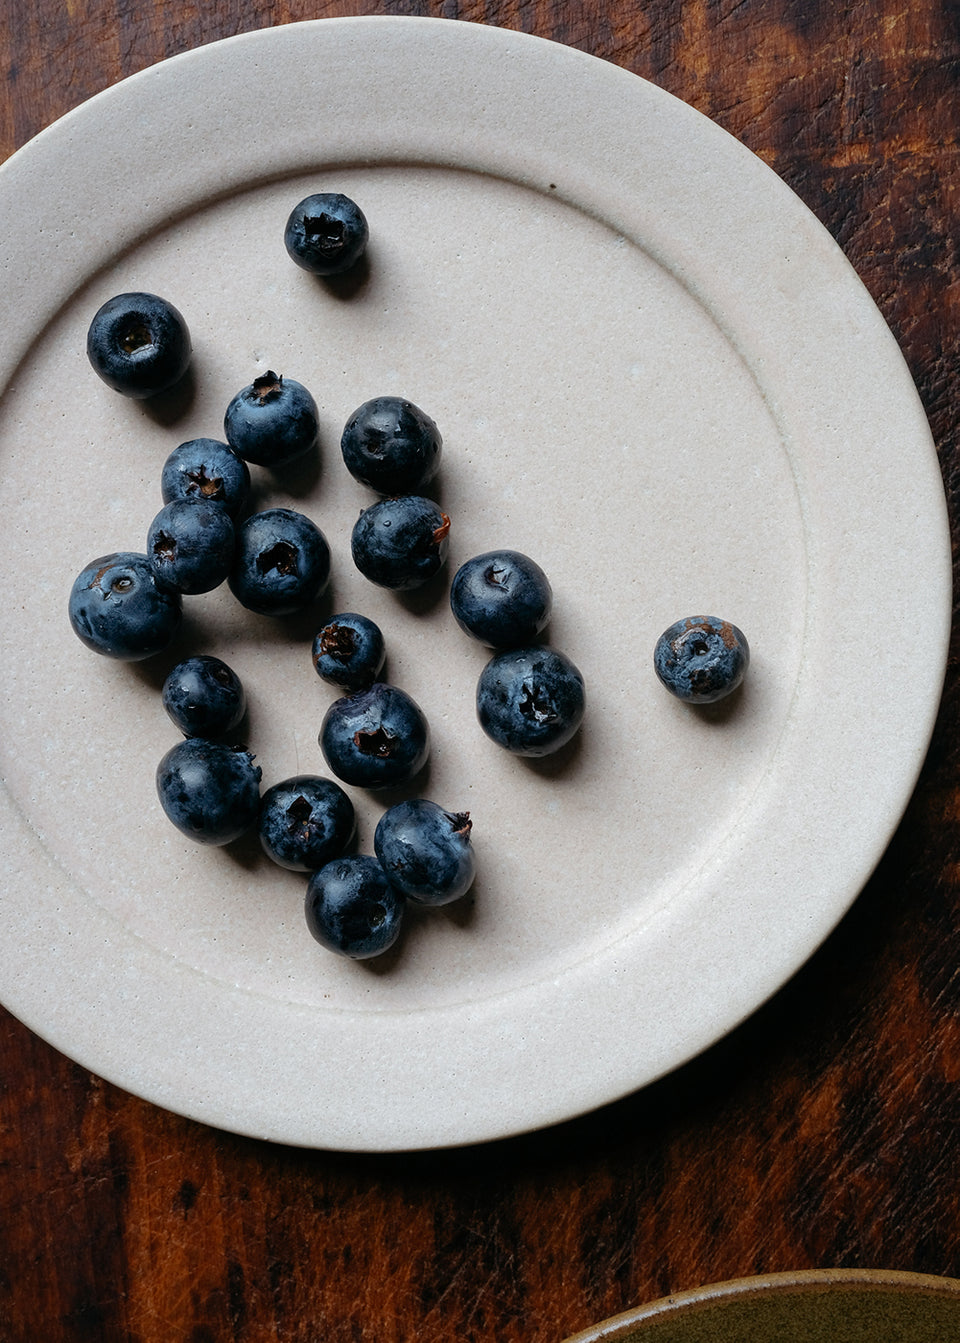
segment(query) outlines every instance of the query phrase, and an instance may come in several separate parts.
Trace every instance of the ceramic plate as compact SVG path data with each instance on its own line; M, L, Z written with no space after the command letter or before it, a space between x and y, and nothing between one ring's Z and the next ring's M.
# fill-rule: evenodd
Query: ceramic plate
M608 1320L569 1339L566 1343L773 1343L940 1343L956 1336L960 1325L960 1281L906 1272L835 1269L765 1275L721 1283L670 1296Z
M718 1039L781 985L839 921L884 849L916 781L941 689L949 614L949 555L943 494L929 428L897 347L859 280L818 222L761 162L701 115L644 81L593 57L531 37L451 21L380 18L311 22L243 36L174 58L103 93L42 133L0 171L5 337L0 355L0 426L5 694L0 714L4 891L0 916L0 998L32 1028L87 1068L160 1105L229 1129L300 1145L391 1150L481 1141L558 1121L641 1087ZM176 658L200 650L224 656L248 686L248 739L268 785L297 772L325 772L316 734L333 693L313 674L309 644L321 614L360 609L384 628L390 678L418 699L432 724L433 756L417 790L473 818L480 876L464 904L412 919L399 949L378 963L345 962L314 945L303 926L303 878L273 867L252 841L216 851L189 844L164 819L154 793L154 767L177 736L158 702L163 677ZM166 453L195 435L219 436L228 399L268 367L308 385L322 407L319 462L281 479L255 470L255 505L300 507L325 531L333 553L332 587L318 610L288 623L246 614L225 589L188 600L184 635L171 654L133 667L94 656L72 636L65 613L68 588L87 561L116 549L144 549ZM540 765L505 755L476 726L473 687L488 654L454 626L443 584L405 599L370 585L351 565L349 530L372 496L344 470L337 445L347 415L371 395L406 395L435 418L446 440L438 496L452 520L449 568L498 545L528 552L549 572L556 600L548 638L582 668L588 713L576 744ZM130 288L164 294L187 316L196 349L191 383L158 407L131 402L102 386L85 362L85 329L101 301ZM717 613L747 633L754 657L743 691L715 712L690 711L659 687L650 660L657 636L678 617ZM361 203L372 228L368 265L348 283L329 286L293 266L281 245L286 214L303 195L340 189ZM356 792L359 847L368 851L385 799Z

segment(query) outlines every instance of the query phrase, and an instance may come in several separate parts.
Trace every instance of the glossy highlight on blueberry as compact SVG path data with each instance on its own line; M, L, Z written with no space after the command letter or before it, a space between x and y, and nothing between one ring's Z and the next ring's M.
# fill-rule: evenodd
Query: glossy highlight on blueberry
M482 728L493 741L512 753L530 757L542 757L551 754L570 741L581 725L585 710L585 689L582 673L567 656L551 648L536 646L498 653L486 664L478 680L476 699L477 716Z
M304 270L320 276L339 275L352 268L364 253L369 237L369 226L361 209L352 199L340 193L313 193L299 202L288 217L284 232L284 244L289 257Z
M314 939L327 949L345 957L361 960L379 956L395 943L401 930L405 908L404 898L391 884L376 859L368 855L354 855L333 860L310 877L305 898L305 914L307 926Z
M654 650L654 668L662 684L679 699L692 704L714 703L732 693L741 683L749 665L750 652L747 640L742 631L728 621L712 616L693 616L675 622L659 637Z
M75 634L92 651L118 660L137 661L155 655L168 647L179 630L182 617L182 600L179 593L164 588L158 583L147 555L135 552L116 552L94 560L83 569L73 583L68 602L69 619Z
M354 786L372 789L394 786L408 782L424 767L429 754L429 731L426 718L418 704L403 689L384 683L374 683L370 688L338 699L328 707L321 726L319 744L328 766L340 780Z
M156 769L156 786L159 799L166 816L180 832L195 841L206 845L219 846L232 842L256 825L259 813L261 769L253 763L253 756L245 749L198 738L188 738L169 750Z
M472 822L468 812L450 812L429 799L413 799L396 804L384 813L377 825L374 840L375 852L391 883L407 897L424 905L441 906L460 898L471 888L477 867L471 838Z
M457 623L464 632L493 648L502 649L520 647L534 639L548 623L552 607L552 588L544 571L537 563L521 552L505 549L486 552L466 561L457 571L451 584L450 606Z
M355 479L384 495L418 494L436 474L441 460L442 438L433 419L409 400L395 396L380 396L363 403L347 420L341 438L341 452L345 465Z
M184 317L171 303L156 295L144 292L130 292L114 296L99 308L88 329L86 346L88 358L97 375L115 391L132 398L143 399L167 390L180 380L188 368L192 352L191 338Z
M331 780L316 775L300 774L273 785L263 795L260 808L259 835L264 852L281 867L298 871L315 871L342 854L353 838L356 823L354 807L344 790Z

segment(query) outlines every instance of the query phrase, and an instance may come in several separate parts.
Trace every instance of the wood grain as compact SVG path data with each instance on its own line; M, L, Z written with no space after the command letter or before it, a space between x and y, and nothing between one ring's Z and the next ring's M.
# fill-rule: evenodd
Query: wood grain
M0 1343L222 1343L373 1343L558 1340L598 1319L664 1293L750 1273L816 1266L872 1266L960 1276L960 929L960 772L956 643L939 721L919 787L891 847L845 923L795 979L738 1031L685 1069L639 1095L546 1133L459 1152L364 1158L282 1149L226 1135L158 1110L92 1077L5 1015L0 1015ZM846 250L901 343L931 419L954 517L959 489L958 397L960 17L947 0L865 0L856 7L817 0L560 0L358 4L212 0L200 9L176 0L35 1L28 10L0 0L4 90L0 103L0 154L6 156L65 111L123 76L198 44L264 25L351 13L424 14L518 28L576 46L651 79L719 121L788 181Z

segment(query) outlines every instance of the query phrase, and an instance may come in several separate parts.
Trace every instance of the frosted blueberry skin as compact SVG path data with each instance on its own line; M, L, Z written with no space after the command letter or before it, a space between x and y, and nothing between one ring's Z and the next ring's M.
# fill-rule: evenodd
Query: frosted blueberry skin
M441 906L462 897L473 883L476 867L471 837L472 823L468 813L451 813L429 799L416 799L398 803L384 813L377 825L374 840L375 852L392 885L409 898L424 905Z
M358 690L368 687L376 680L385 662L385 642L382 632L373 621L359 614L350 612L333 616L315 635L312 650L312 660L316 672L325 682L347 690Z
M243 606L259 614L274 616L288 615L306 608L319 597L326 587L330 576L330 552L325 537L310 519L295 510L276 508L252 514L238 529L234 563L228 579L231 590Z
M343 854L355 834L355 814L353 804L343 790L331 780L314 775L298 775L274 785L262 795L259 823L260 841L265 853L279 866L296 871L314 871Z
M257 824L260 805L259 787L261 771L247 750L199 738L188 738L169 750L158 765L156 776L157 793L164 812L175 827L190 839L206 845L219 846L232 842Z
M423 711L407 693L397 687L377 682L367 689L342 697L329 706L321 725L319 744L328 766L339 779L353 786L375 789L406 783L420 771L429 756L429 729Z
M161 693L161 703L170 719L186 737L216 738L232 731L242 722L246 707L245 691L239 677L225 662L211 655L196 655L183 660L174 667L165 679Z
M91 321L86 344L88 358L97 375L115 391L132 398L143 399L173 387L186 372L192 353L191 338L184 318L172 304L152 293L132 292L115 296L102 305Z
M120 660L137 661L155 655L168 647L179 630L182 617L182 601L179 594L159 586L147 555L133 552L117 552L94 560L83 569L72 585L68 605L69 622L78 637L91 651Z
M512 753L529 757L542 757L553 753L572 738L580 726L585 712L585 693L583 677L571 660L555 650L540 646L498 653L486 664L478 680L476 699L477 716L482 728L493 741Z
M319 428L318 408L312 394L300 383L269 370L239 392L229 403L224 419L224 433L230 447L247 462L269 468L280 468L310 452L317 445Z
M354 855L333 860L310 877L305 898L305 916L308 929L317 942L329 950L352 959L369 959L385 952L396 942L401 930L405 908L403 896L393 888L376 859L367 855Z
M740 685L749 664L750 653L748 643L742 631L729 622L713 616L693 616L673 623L659 638L654 649L654 667L659 680L675 697L692 704L709 704L724 698Z
M422 586L440 571L447 556L450 519L433 501L422 496L405 495L384 499L362 511L352 531L351 550L355 565L368 580L380 586L395 590L409 590Z
M168 455L161 472L161 496L165 505L182 499L197 499L222 505L232 518L236 518L245 504L250 489L250 472L245 462L225 443L209 438L198 438L181 444Z
M552 607L552 588L542 568L526 555L511 549L485 552L465 562L458 570L451 585L450 602L452 612L461 630L492 648L501 649L520 647L534 639L548 623Z
M369 400L355 410L345 425L341 438L341 452L345 465L354 478L383 495L416 494L437 474L441 459L442 437L433 419L411 402L399 397L383 396Z
M369 235L368 223L359 206L348 197L340 193L315 193L305 198L296 205L288 218L284 232L284 244L290 258L303 269L313 274L327 276L341 274L354 266L365 250Z
M147 553L157 582L162 586L186 594L194 595L212 591L226 579L233 562L235 547L235 533L232 518L222 506L200 499L180 499L165 505L151 522L147 538Z

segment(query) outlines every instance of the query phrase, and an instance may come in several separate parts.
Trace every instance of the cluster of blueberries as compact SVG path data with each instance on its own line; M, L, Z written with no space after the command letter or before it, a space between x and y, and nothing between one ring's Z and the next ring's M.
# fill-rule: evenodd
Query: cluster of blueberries
M353 805L339 783L303 774L260 793L261 772L248 751L225 741L245 716L245 694L235 672L218 659L199 655L175 666L162 689L163 706L186 738L167 753L157 769L157 794L168 817L183 833L206 844L226 844L257 826L265 853L283 867L310 873L306 902L307 926L320 943L355 959L378 955L399 935L405 900L441 905L464 894L475 877L470 818L420 798L387 809L376 828L375 857L345 854L356 830ZM180 626L183 596L209 592L225 581L243 607L262 615L282 616L307 609L328 586L331 552L319 527L296 509L272 508L241 517L250 487L250 464L278 470L316 448L320 429L317 405L305 386L270 370L235 395L224 414L224 441L201 437L182 444L169 455L161 472L162 507L148 529L146 552L115 552L87 564L72 585L68 614L77 637L97 653L130 661L167 649ZM461 566L452 580L449 605L460 628L493 651L476 684L477 718L489 738L512 753L538 758L555 752L577 733L585 712L584 678L568 657L536 641L551 616L552 590L544 570L520 551L498 550L476 556ZM347 419L341 438L341 455L350 474L382 497L361 512L350 539L354 564L371 582L406 591L430 581L445 564L450 520L423 491L439 468L443 440L433 420L410 401L385 395L366 402ZM429 752L429 729L421 708L401 689L378 680L386 656L382 632L365 616L347 611L329 620L313 641L313 662L318 675L344 692L327 710L318 738L325 760L338 780L375 790L408 782L422 769ZM143 398L169 389L184 375L192 356L188 326L174 306L153 294L129 293L110 299L93 317L87 339L88 358L101 379L126 396ZM747 640L729 623L698 616L667 630L656 647L655 668L664 684L683 699L706 702L732 690L747 668ZM289 216L283 241L293 261L317 275L336 274L356 264L366 245L368 229L360 208L343 195L317 194L301 202Z

